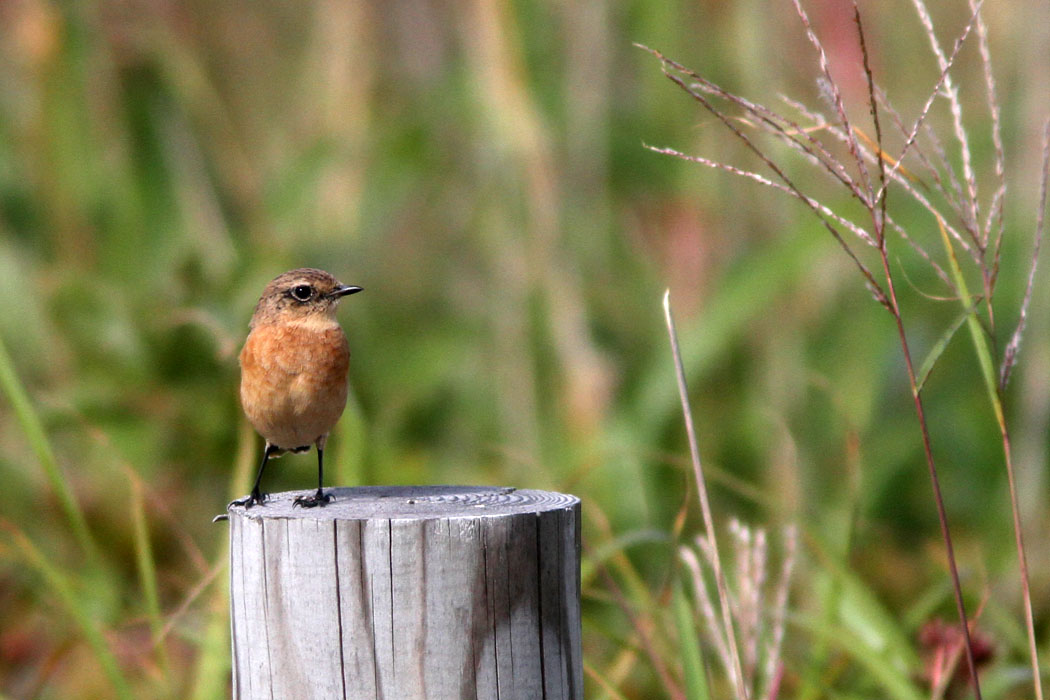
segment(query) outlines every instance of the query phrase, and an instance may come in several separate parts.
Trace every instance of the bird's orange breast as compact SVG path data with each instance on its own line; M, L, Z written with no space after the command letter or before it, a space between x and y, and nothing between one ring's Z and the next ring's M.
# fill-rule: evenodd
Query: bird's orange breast
M240 354L241 376L241 402L248 419L260 434L273 445L286 449L310 445L329 432L338 420L346 404L349 353L346 337L338 324L289 324L257 325L250 333Z

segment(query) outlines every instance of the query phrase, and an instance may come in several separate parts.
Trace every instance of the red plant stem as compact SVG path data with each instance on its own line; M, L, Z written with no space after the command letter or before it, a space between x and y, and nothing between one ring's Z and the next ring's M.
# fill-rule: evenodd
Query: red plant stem
M880 255L887 286L889 308L896 325L908 375L921 434L924 453L933 490L942 536L944 541L956 605L963 637L968 667L973 684L975 700L982 700L967 616L949 526L934 459L922 399L918 387L902 318L895 293L895 289L887 255L884 237L880 236Z

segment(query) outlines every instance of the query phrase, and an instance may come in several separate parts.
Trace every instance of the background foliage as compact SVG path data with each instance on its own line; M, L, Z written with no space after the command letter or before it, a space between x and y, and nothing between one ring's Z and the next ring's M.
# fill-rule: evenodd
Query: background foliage
M952 609L918 434L890 318L873 301L826 233L793 200L642 148L648 142L733 161L739 148L631 42L652 46L736 92L764 100L782 92L820 103L813 58L788 2L498 2L206 2L17 0L0 4L0 334L5 353L0 420L0 691L11 697L224 697L228 680L224 526L209 523L230 498L244 493L260 446L236 404L237 355L255 299L268 280L293 266L318 266L366 289L339 311L353 348L351 403L330 444L334 483L491 483L572 491L585 499L585 653L592 676L588 697L673 695L641 644L647 630L672 679L681 676L680 634L663 618L677 535L697 530L684 439L659 299L668 286L677 311L702 451L715 481L714 510L778 530L795 521L803 536L787 634L784 686L792 697L881 696L887 672L921 689L918 629ZM1024 648L1010 520L997 433L969 344L952 342L926 385L931 427L967 590L996 649L986 697L1023 693ZM1003 110L1010 191L999 304L1016 310L1022 296L1036 209L1041 124L1050 109L1050 7L1028 1L996 4L986 15ZM1009 395L1041 646L1045 657L1050 569L1046 547L1050 352L1046 276L1037 283L1029 329ZM937 77L936 64L909 4L862 3L875 74L901 110L917 110ZM929 298L934 281L927 267L902 253L902 307L920 358L958 314L958 305ZM863 105L865 90L848 6L821 0L806 5L852 103ZM314 472L310 456L285 456L268 475L270 490L304 487ZM980 63L970 46L952 74L971 104L980 105ZM934 8L946 43L969 17L964 2ZM971 123L978 172L991 172L988 124ZM935 222L907 209L908 226L935 234Z

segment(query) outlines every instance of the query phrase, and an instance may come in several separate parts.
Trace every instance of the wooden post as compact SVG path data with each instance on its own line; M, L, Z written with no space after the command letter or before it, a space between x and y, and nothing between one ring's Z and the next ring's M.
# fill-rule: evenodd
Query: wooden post
M332 504L309 510L291 506L299 492L273 494L263 506L229 508L234 697L243 700L286 698L419 699L582 700L579 540L580 502L576 497L550 492L504 488L435 486L334 488Z

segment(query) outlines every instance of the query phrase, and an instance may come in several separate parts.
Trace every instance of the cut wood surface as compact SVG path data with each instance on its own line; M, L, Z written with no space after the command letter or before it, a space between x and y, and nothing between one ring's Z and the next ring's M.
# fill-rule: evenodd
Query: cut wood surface
M368 487L328 489L335 499L326 508L294 508L291 502L305 491L273 494L263 506L229 508L234 698L487 699L583 699L579 596L579 499L565 494L512 488L433 486L429 487Z

